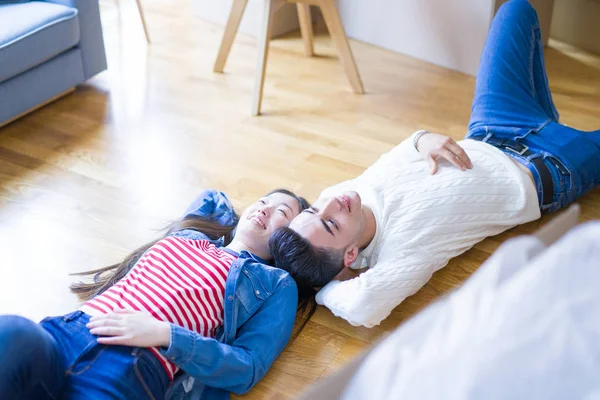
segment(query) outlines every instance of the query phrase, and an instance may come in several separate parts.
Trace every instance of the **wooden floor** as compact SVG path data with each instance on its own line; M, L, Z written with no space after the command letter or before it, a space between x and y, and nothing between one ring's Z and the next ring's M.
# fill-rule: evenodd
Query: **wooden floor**
M130 250L157 236L157 231L179 215L203 188L216 187L228 193L239 209L274 187L287 186L314 200L323 187L357 175L383 153L419 128L444 132L459 140L464 135L469 117L474 78L357 42L351 42L367 94L353 95L331 43L325 35L316 39L317 58L306 58L298 34L274 41L269 59L262 117L250 117L255 60L255 40L241 36L234 46L225 74L211 73L223 28L195 19L186 1L144 0L153 46L147 47L133 1L121 1L121 16L112 0L102 0L102 13L110 68L68 96L0 129L0 313L18 313L34 319L68 312L78 306L66 288L71 279L67 274L116 262ZM298 339L287 348L264 379L244 399L292 399L310 383L336 370L380 335L391 330L440 295L459 285L507 238L535 230L546 218L484 241L434 275L425 288L398 307L388 319L375 329L355 328L321 308ZM586 130L600 129L600 60L553 43L554 48L547 51L547 64L554 98L565 124ZM581 198L584 219L600 218L600 190Z

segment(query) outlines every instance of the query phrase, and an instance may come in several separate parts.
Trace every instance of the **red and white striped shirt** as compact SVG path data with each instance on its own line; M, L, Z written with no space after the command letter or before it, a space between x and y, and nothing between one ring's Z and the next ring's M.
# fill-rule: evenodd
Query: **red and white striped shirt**
M235 256L223 250L217 248L207 240L192 240L171 236L157 242L142 256L128 274L104 293L85 303L85 306L89 306L102 313L107 313L117 309L127 309L148 312L157 319L178 325L207 337L214 337L217 329L223 324L224 314L224 296L226 279ZM168 361L156 348L149 348L159 359L172 380L178 370L176 366Z

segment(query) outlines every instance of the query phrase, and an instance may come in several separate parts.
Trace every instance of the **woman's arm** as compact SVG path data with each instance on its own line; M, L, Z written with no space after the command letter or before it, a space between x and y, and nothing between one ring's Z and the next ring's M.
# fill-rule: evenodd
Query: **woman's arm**
M238 330L236 339L230 346L171 324L171 338L169 348L160 350L169 360L197 379L209 386L222 389L240 394L249 391L265 374L286 345L291 335L295 319L297 303L297 287L290 277L282 284L247 322Z

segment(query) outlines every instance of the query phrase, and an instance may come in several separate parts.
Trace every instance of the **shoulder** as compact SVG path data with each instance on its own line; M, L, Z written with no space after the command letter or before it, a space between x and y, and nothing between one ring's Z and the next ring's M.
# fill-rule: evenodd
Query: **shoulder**
M245 263L244 267L248 273L258 279L267 290L273 294L277 292L293 292L297 293L297 287L296 283L289 273L279 268L258 262L252 259L247 259Z

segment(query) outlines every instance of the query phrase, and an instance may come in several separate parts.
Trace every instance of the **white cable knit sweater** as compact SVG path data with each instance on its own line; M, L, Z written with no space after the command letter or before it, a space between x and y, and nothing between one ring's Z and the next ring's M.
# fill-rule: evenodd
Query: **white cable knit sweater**
M414 148L411 136L389 152L382 156L360 176L324 190L323 195L331 196L353 189L360 194L363 204L371 208L375 216L377 226L374 240L361 252L356 267L370 266L369 270L356 278L344 282L334 281L325 286L317 295L317 302L327 307L337 316L344 318L353 325L375 326L388 316L393 309L407 297L415 293L429 280L433 273L446 265L450 259L464 252L486 237L498 234L510 228L540 218L537 192L529 176L523 171L503 152L488 144L471 140L457 142L465 149L473 164L473 170L461 171L445 160L439 161L439 171L431 176L428 164Z

